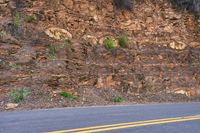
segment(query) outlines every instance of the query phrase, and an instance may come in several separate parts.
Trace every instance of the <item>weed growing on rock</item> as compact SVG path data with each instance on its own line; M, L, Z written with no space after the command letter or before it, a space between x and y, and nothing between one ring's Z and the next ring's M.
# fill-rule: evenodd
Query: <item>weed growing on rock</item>
M23 101L30 93L26 88L22 88L15 90L10 93L10 96L12 100L16 103L19 103Z
M119 96L113 96L112 99L113 102L118 102L118 103L123 101L123 98Z
M104 40L104 45L106 49L110 49L114 48L114 44L112 39L108 38Z
M118 44L123 48L127 48L128 46L128 40L126 36L122 36L118 37Z
M63 91L59 93L60 95L61 96L66 99L69 100L73 100L77 98L68 92L64 91Z

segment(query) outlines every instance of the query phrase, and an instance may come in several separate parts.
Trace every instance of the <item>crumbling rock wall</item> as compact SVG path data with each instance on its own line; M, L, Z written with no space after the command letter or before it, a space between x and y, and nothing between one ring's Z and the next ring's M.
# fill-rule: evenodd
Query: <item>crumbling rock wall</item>
M42 88L51 94L58 90L67 90L81 97L86 101L93 102L92 95L97 99L107 94L101 93L101 89L114 93L115 92L135 96L146 94L160 94L160 92L168 93L175 92L183 92L189 96L197 93L190 93L190 90L199 90L200 82L199 76L200 74L200 43L199 20L196 20L193 14L178 12L172 7L170 3L163 0L156 1L152 0L135 3L133 12L125 11L121 11L113 12L112 0L20 0L16 1L12 0L0 0L0 29L1 33L0 48L0 90L8 91L15 86L27 86L34 89ZM120 48L117 44L116 48L109 50L105 49L103 45L103 40L107 37L112 38L115 42L117 37L126 34L129 40L129 49ZM13 35L8 27L13 21L17 12L20 12L20 34ZM52 45L58 47L57 51L57 58L53 60L49 59L47 49ZM13 62L21 65L21 69L13 70L9 70L9 62ZM32 15L36 16L36 20L31 23L24 22L26 15ZM63 41L63 37L69 39L67 43Z

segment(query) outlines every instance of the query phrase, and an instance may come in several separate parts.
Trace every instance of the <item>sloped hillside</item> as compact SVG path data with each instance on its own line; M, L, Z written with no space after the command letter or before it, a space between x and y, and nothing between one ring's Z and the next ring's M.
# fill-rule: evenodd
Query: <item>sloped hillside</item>
M150 0L134 1L134 8L133 12L113 10L112 0L5 0L0 0L0 110L11 109L21 110L21 109L44 108L70 106L97 105L113 104L117 102L128 103L164 102L200 101L200 19L191 13L174 9L169 0ZM112 48L105 47L105 40L110 40L113 44ZM124 41L125 47L120 47L119 42L119 37Z

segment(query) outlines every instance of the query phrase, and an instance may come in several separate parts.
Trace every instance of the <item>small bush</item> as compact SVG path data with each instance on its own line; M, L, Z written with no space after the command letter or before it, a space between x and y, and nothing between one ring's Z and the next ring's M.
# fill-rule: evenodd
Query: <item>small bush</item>
M33 15L28 15L30 16L26 16L25 19L26 22L29 23L34 22L32 21L36 20L35 16Z
M11 99L16 103L20 103L21 102L29 95L29 91L25 88L20 88L20 89L12 91L10 94Z
M108 38L104 40L104 44L105 48L110 49L114 48L114 44L112 39Z
M62 91L61 93L60 91L60 96L61 96L66 99L69 100L73 100L77 98L68 92L64 91Z
M126 36L120 36L118 39L118 44L123 48L127 48L128 46L128 40Z
M122 102L123 100L123 98L119 96L114 96L112 99L113 102Z

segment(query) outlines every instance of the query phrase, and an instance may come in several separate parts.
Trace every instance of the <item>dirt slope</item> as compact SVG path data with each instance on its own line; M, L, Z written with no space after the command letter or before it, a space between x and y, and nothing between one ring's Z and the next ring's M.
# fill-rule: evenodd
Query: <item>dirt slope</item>
M166 102L200 101L200 20L192 14L175 10L167 0L145 0L134 3L134 12L119 11L113 12L112 0L16 0L0 0L0 110L5 110L9 104L13 102L10 95L12 91L23 87L28 89L30 93L14 110L38 108L91 105L102 104L113 104L112 97L117 96L123 97L125 103ZM129 43L128 48L122 48L116 43L117 37L123 35L127 35ZM104 39L108 37L112 38L116 47L113 49L106 49L103 44ZM65 100L58 94L63 90L72 94L78 98L75 100Z

